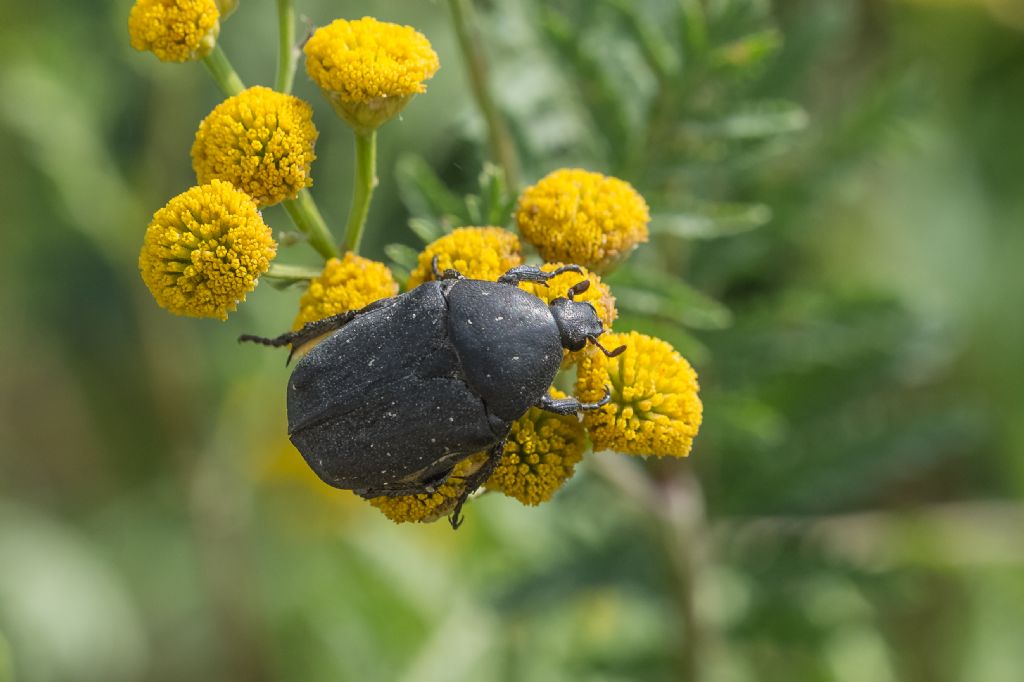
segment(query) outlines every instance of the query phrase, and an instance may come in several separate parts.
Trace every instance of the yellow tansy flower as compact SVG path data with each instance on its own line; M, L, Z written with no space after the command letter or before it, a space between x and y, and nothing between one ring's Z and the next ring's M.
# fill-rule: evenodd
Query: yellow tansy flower
M467 227L457 229L431 243L418 255L418 266L411 272L407 285L408 290L434 278L431 265L434 255L438 256L438 266L441 271L452 268L471 279L495 280L509 269L522 263L519 240L513 233L498 227Z
M404 496L390 497L383 496L370 499L370 504L378 509L388 518L396 523L413 522L427 523L435 521L450 514L454 510L459 498L466 488L465 478L478 469L483 461L481 457L474 455L457 464L448 480L437 488L436 492Z
M277 250L270 229L263 221L256 205L249 196L233 187L230 183L215 180L210 183L192 188L170 200L165 207L157 211L147 229L138 263L142 278L159 305L178 315L225 319L257 284L258 277L267 270Z
M132 48L141 51L152 51L161 61L180 62L200 59L212 51L218 37L220 12L216 0L137 0L129 13L128 27Z
M342 259L334 258L328 260L321 275L312 281L300 301L300 309L292 328L298 330L305 324L347 311L359 309L379 299L397 295L398 286L386 265L348 252Z
M573 475L575 466L582 458L586 440L584 428L576 417L559 415L536 408L531 408L525 415L513 423L503 453L502 461L485 484L488 489L499 491L527 505L537 505L548 500ZM562 398L566 395L552 388L551 393L554 398Z
M600 273L607 272L628 255L631 250L648 239L649 209L642 196L626 181L579 169L562 169L552 173L524 191L519 200L516 216L518 227L524 239L534 245L546 260L579 264Z
M312 121L312 110L309 104L296 97L258 86L248 89L221 102L200 124L191 152L194 170L200 183L206 183L214 179L226 180L248 194L261 206L273 205L287 198L294 198L300 190L312 184L310 169L315 158L314 147L318 133Z
M439 60L426 37L411 27L382 22L370 17L357 20L339 19L317 30L304 46L307 73L322 90L338 114L359 132L369 132L398 113L413 95L426 91L423 81L432 77L439 67Z
M626 345L626 351L617 357L610 358L592 349L577 367L577 394L582 401L597 401L604 395L606 385L611 387L611 402L600 409L584 413L584 423L596 450L614 450L635 455L688 456L702 420L702 404L698 395L699 388L696 373L687 361L667 343L659 339L634 332L626 334L609 334L601 339L608 348Z
M605 329L610 329L618 314L615 305L615 299L609 287L601 281L599 276L584 269L583 275L569 271L547 280L547 286L531 282L520 282L519 287L550 304L555 298L566 297L569 288L584 280L589 280L590 286L584 293L575 295L574 300L588 302L593 305ZM564 351L565 355L564 365L576 362L584 356L586 350L576 352ZM551 272L564 265L563 263L546 263L539 267L546 272Z

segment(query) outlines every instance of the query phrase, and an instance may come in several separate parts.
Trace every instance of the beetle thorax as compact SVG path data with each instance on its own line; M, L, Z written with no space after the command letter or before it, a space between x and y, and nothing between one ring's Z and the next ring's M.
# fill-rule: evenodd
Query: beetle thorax
M551 312L559 329L562 346L571 351L581 350L586 344L589 338L595 338L604 332L603 325L592 304L588 302L573 301L566 298L555 298L550 305Z

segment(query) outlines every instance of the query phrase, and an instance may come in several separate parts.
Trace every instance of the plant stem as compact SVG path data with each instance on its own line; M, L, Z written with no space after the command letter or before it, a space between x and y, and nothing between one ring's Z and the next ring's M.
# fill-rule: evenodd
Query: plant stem
M295 199L287 199L281 203L291 218L296 227L308 237L310 245L326 259L339 256L339 251L328 228L311 195L307 189L302 189Z
M282 204L297 228L307 236L310 244L326 259L338 256L339 252L331 234L315 202L307 189L302 189L296 198L283 201ZM217 45L209 55L203 58L204 63L225 94L232 96L240 93L246 88L222 49ZM290 0L280 0L279 4L290 4Z
M294 39L295 19L294 9L292 0L277 0L279 27L279 46L275 89L280 92L290 93L292 89L297 61L297 50Z
M209 55L202 58L203 62L214 78L223 92L228 96L237 95L244 90L245 86L218 43Z
M271 262L269 270L262 276L267 278L280 280L286 282L309 281L319 276L321 272L314 268L306 266Z
M487 84L487 67L478 37L471 27L472 0L449 0L453 24L467 69L473 94L487 124L489 140L492 155L504 171L509 187L518 190L519 162L514 143L507 126L492 97Z
M344 248L358 254L359 248L367 217L370 203L374 189L377 184L376 169L376 130L366 133L355 132L355 170L352 199L345 233Z

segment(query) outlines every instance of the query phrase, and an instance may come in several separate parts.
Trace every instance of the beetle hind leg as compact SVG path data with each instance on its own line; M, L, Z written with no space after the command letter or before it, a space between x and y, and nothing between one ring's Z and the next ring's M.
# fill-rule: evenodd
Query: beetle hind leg
M396 300L392 297L378 300L358 310L347 311L333 316L309 323L297 331L284 333L276 337L263 337L246 334L239 337L239 342L251 342L273 347L292 346L288 358L289 363L297 349L314 340L324 335L339 329L358 316L392 304Z
M461 494L451 514L448 518L453 529L458 529L464 520L461 514L462 507L468 498L489 479L501 460L505 444L504 438L489 449L487 458L479 468L466 478L466 487Z
M538 408L561 415L573 415L577 414L581 411L598 409L609 403L611 396L610 388L606 387L605 395L598 402L590 403L582 402L576 398L572 397L559 399L553 398L547 394L543 395L536 405Z

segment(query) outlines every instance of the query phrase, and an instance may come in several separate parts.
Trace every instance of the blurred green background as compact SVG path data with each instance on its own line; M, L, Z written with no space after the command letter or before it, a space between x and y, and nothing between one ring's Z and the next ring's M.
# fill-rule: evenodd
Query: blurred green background
M706 421L690 460L643 462L610 455L592 456L552 502L533 509L492 494L470 503L464 527L395 525L353 496L316 485L285 438L283 357L235 344L239 333L271 334L289 327L300 291L261 286L228 322L176 318L157 308L136 273L137 252L151 213L194 182L188 153L195 127L221 96L201 65L166 65L127 46L127 2L35 0L0 7L0 201L0 680L634 680L1013 681L1024 679L1024 337L1024 5L1018 0L480 0L476 5L494 91L518 144L525 183L565 164L613 173L633 182L652 204L654 236L617 280L623 328L664 336L692 360L701 376ZM405 224L417 207L414 177L427 165L458 194L473 192L486 155L486 131L473 101L445 2L298 0L298 10L314 24L367 14L417 27L432 40L443 66L427 91L381 131L380 177L364 254L383 259L386 243L421 244ZM295 93L314 102L320 135L313 193L339 233L351 184L351 134L335 119L300 68ZM248 84L271 84L275 60L275 7L269 0L244 0L223 28L221 42ZM316 262L298 246L282 254L286 262ZM276 207L265 214L274 229L288 229Z

